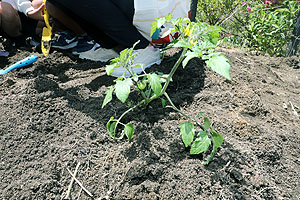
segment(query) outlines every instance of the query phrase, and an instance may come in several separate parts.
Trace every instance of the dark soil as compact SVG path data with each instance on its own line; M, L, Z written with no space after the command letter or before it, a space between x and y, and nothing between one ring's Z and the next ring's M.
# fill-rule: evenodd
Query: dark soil
M230 49L220 49L232 63L231 75L233 80L229 81L205 68L200 60L193 59L184 70L180 68L176 73L168 91L175 104L182 110L200 120L199 112L203 112L212 121L216 131L224 134L224 143L208 167L201 164L209 154L191 156L181 141L178 125L186 119L178 114L168 109L161 108L160 101L153 102L150 107L130 114L125 120L133 123L136 129L132 143L125 140L115 141L106 134L106 123L111 116L119 116L128 107L115 99L102 110L101 106L108 86L112 85L114 79L105 75L105 63L82 61L66 52L53 52L47 57L24 50L13 51L9 58L0 57L1 69L32 54L38 55L39 59L33 65L13 71L0 77L0 199L57 199L64 199L72 177L67 169L74 173L77 164L80 162L77 178L95 199L231 199L292 199L296 200L300 194L300 122L299 116L300 112L300 70L297 58L276 58L265 56L255 56L240 50ZM167 57L162 64L150 69L168 72L178 56ZM74 182L71 195L72 199L92 199Z

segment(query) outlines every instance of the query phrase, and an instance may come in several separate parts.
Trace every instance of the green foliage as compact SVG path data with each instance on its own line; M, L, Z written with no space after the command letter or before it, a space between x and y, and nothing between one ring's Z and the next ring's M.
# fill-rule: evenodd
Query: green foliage
M208 118L204 116L204 125L202 126L203 130L198 133L196 139L194 139L195 135L195 130L194 125L190 122L183 122L180 126L180 132L182 136L182 139L185 145L185 147L191 146L190 150L190 154L199 154L207 151L211 145L212 142L213 144L213 148L211 153L207 160L207 161L204 162L205 165L209 163L212 159L214 155L222 144L223 143L223 139L222 135L214 131Z
M173 24L173 28L169 29L165 34L169 34L173 32L180 32L179 39L173 42L166 48L175 47L179 47L183 49L180 57L171 70L169 74L165 74L158 72L145 73L138 75L131 70L134 67L144 67L139 65L132 65L136 55L133 50L135 45L131 48L125 50L120 53L120 57L113 59L110 64L106 68L106 72L109 76L115 68L122 67L130 74L130 77L125 77L125 73L120 77L115 80L115 85L109 87L104 100L102 107L111 101L114 95L124 104L132 91L137 91L140 96L139 101L132 107L125 112L117 119L112 117L107 124L108 135L116 139L121 139L125 136L130 140L134 137L134 129L132 123L124 124L120 121L127 113L141 106L146 106L151 102L157 99L161 99L162 105L164 108L168 103L161 97L165 96L168 102L174 110L191 120L203 130L195 137L195 128L193 124L188 121L181 124L179 128L183 142L186 148L190 146L190 154L199 154L207 151L213 142L213 149L211 154L205 163L206 165L211 161L214 154L221 145L223 141L222 135L213 131L211 124L208 118L204 116L204 125L176 108L166 91L171 80L174 74L180 65L186 67L187 63L193 58L200 58L206 61L207 67L219 74L230 80L230 64L224 56L214 51L219 43L220 34L222 27L212 26L206 23L195 23L185 18L172 19L171 14L165 17L157 19L153 24L151 31L152 34L165 23L169 23ZM120 124L124 127L120 134L117 128Z
M199 1L197 19L201 21L206 21L214 25L218 25L224 28L225 38L226 44L232 43L231 44L248 48L248 49L266 53L272 56L280 56L285 55L287 45L292 33L294 25L296 21L300 6L300 4L296 1L279 1L271 0L267 1L257 0L248 1L234 0L202 0Z
M161 81L160 80L160 76L154 73L150 74L147 75L149 76L147 76L150 83L151 88L156 95L158 96L160 93L162 89Z
M110 86L109 88L110 89L106 91L106 95L102 105L102 108L104 108L104 106L112 100L112 96L114 89L115 88Z
M123 80L118 80L116 81L115 90L117 98L124 104L127 99L130 93L130 88L133 84L132 80L129 78L127 78Z
M208 136L207 132L203 131L201 132L200 132L198 136L192 145L190 150L190 154L199 154L207 151L210 145L211 145L211 141Z
M255 50L261 51L271 55L271 56L275 55L280 56L285 55L286 47L290 38L290 35L297 17L296 18L296 13L299 9L299 5L294 1L286 1L278 7L273 7L270 5L253 3L248 5L247 15L244 18L240 17L240 21L246 22L245 27L244 25L242 35L247 45L250 49Z
M131 140L134 134L134 129L132 124L127 124L126 126L125 124L124 133L129 140Z
M197 15L197 19L200 21L206 22L212 25L215 25L220 24L225 20L227 16L229 16L242 1L243 0L198 0Z
M185 145L185 147L188 147L192 142L194 138L195 133L195 129L193 124L189 122L185 122L180 125L180 132L182 136L182 139Z
M207 66L213 70L214 71L222 75L229 80L231 80L229 73L230 68L230 64L227 58L224 56L220 54L213 54L210 59L206 61Z

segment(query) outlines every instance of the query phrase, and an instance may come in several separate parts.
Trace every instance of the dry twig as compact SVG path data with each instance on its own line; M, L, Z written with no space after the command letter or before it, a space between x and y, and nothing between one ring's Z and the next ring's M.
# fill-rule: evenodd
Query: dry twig
M78 171L80 164L80 163L79 161L75 169L74 176L72 178L67 191L66 194L65 199L69 199L71 191L74 181L74 179Z
M299 118L300 116L295 109L291 101L289 101L290 104L294 114L296 116Z
M82 184L74 175L75 174L71 174L73 173L67 168L67 170L77 183L90 197L94 197L93 196Z

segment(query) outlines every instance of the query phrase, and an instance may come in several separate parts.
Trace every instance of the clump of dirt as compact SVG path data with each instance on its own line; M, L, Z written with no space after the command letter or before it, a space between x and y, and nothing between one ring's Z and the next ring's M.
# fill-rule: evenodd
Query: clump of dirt
M136 128L134 140L130 143L126 140L115 141L106 134L106 123L110 117L120 115L126 106L115 100L103 109L101 107L108 86L112 85L114 79L105 75L105 63L84 61L72 56L67 52L53 52L47 57L24 50L16 50L9 58L0 57L1 69L32 54L38 55L39 59L33 65L13 71L0 77L0 156L0 199L64 199L71 177L67 169L73 172L80 161L80 166L76 177L92 195L96 199L259 199L296 199L300 194L300 118L300 75L298 58L276 58L265 56L253 56L246 52L234 49L218 49L228 57L232 64L232 81L227 80L204 67L202 60L193 59L185 69L180 68L176 73L168 91L175 104L183 111L190 114L196 119L200 119L199 113L202 112L211 119L216 130L224 135L224 143L208 167L201 164L207 155L190 156L181 140L178 127L185 119L175 112L162 108L159 101L153 103L151 107L132 113L125 119L132 122ZM177 53L165 59L161 65L149 69L168 72L178 57ZM92 199L75 182L70 196L74 199Z

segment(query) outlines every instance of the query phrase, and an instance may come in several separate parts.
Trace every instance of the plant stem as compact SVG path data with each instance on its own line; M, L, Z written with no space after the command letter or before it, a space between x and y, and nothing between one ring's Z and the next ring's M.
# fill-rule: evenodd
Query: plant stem
M159 95L154 94L151 98L147 98L139 102L138 104L124 112L118 119L116 122L116 127L115 125L114 134L116 131L117 126L120 122L120 121L125 115L133 110L139 106L143 104L144 104L148 105L149 103L163 95L165 95L171 104L173 109L181 113L181 114L194 121L204 130L202 125L199 123L194 119L185 114L175 107L168 95L165 92L174 74L183 60L188 49L189 48L184 48L179 59L176 62L167 78L166 82L163 87ZM114 137L114 139L122 139L124 135L123 135L119 137Z
M120 121L125 115L133 110L146 102L145 98L144 100L140 101L138 104L133 107L132 107L126 111L120 116L116 122L116 124L114 130L114 134L115 134L117 126L120 122ZM113 137L113 138L118 140L123 138L124 134L119 137Z
M216 152L216 151L214 148L211 153L205 162L203 162L204 165L208 165L212 160Z
M195 119L194 118L189 116L177 108L172 101L166 92L164 94L168 101L170 102L171 106L166 106L169 107L170 107L181 114L185 117L193 121L203 130L205 130L203 126Z
M179 59L176 62L168 76L166 82L163 87L159 95L155 95L155 94L151 97L147 99L146 98L144 102L142 103L145 103L147 105L154 100L158 98L163 95L164 95L165 92L174 74L178 68L179 66L182 62L188 49L189 48L184 48ZM139 105L141 105L140 103Z
M180 64L181 64L188 49L188 48L185 47L182 52L180 57L175 64L172 69L169 75L168 76L166 83L165 83L161 92L160 95L157 96L159 97L164 94L173 76Z

